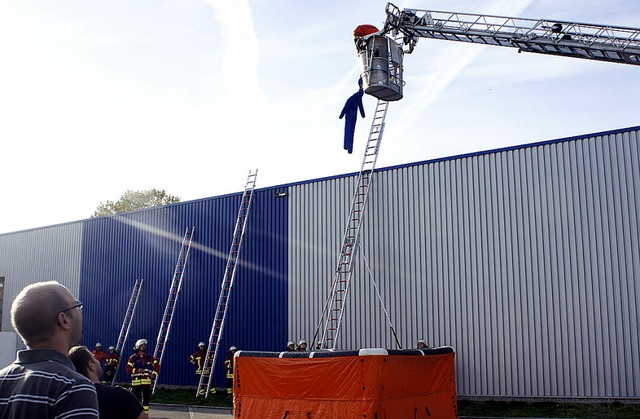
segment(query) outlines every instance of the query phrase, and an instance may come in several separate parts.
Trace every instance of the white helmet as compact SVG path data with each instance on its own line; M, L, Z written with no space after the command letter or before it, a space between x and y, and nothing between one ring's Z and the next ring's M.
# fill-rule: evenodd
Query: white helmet
M204 342L200 342L198 345L198 348L204 346L206 347L206 344Z
M229 352L235 351L238 349L234 346L232 346L229 348Z
M110 350L115 350L115 347L111 346L107 349Z
M102 347L102 344L99 342L98 341L95 345L96 349L98 347Z
M295 345L295 342L291 340L287 342L287 346Z
M298 344L299 347L301 345L304 344L306 345L307 344L306 340L302 339L304 340L300 340Z
M145 339L141 339L137 340L135 345L134 347L136 350L140 348L141 345L147 345L147 340Z

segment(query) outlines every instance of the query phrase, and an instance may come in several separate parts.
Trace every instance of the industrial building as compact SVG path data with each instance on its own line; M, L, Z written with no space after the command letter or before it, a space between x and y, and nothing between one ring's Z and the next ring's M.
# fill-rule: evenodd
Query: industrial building
M361 234L361 242L337 348L396 347L392 325L403 348L412 347L421 338L432 346L449 345L455 349L457 390L460 397L516 398L640 398L640 126L375 170ZM0 235L0 279L3 291L1 341L5 365L20 346L10 324L9 309L14 296L28 283L55 279L67 286L84 302L84 345L115 345L135 279L145 279L123 357L127 358L137 338L146 338L153 350L185 228L196 227L160 374L159 385L196 386L199 382L188 360L199 342L208 340L242 192L132 212ZM255 190L215 371L215 385L225 387L223 360L229 346L258 351L283 351L288 340L312 340L331 284L357 175L353 173ZM116 381L127 380L121 366Z

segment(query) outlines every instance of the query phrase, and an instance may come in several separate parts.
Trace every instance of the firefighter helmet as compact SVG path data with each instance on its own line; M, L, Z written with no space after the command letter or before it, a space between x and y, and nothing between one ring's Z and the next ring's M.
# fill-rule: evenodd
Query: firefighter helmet
M142 344L147 345L147 340L145 339L139 339L136 343L134 348L137 350L139 349Z
M100 347L101 348L102 348L102 344L99 342L98 341L95 345L96 348Z
M229 352L232 352L237 350L238 349L234 346L232 346L229 348Z
M204 342L200 342L198 345L198 348L202 347L206 347L206 344Z

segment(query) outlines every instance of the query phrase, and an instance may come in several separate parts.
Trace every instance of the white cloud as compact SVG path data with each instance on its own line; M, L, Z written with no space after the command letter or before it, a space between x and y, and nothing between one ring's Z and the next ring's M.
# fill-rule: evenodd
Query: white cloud
M261 89L258 74L258 57L259 49L250 6L247 0L228 1L224 0L207 0L215 12L215 17L221 25L221 32L224 45L224 53L222 67L222 75L226 88L228 101L245 101L249 97L261 104L264 99L264 94Z

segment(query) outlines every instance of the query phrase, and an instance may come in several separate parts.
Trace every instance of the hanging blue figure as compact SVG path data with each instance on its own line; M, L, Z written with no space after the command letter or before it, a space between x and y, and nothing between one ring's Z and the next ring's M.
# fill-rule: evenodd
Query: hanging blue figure
M364 92L362 88L362 79L360 78L358 82L360 89L347 100L339 117L341 119L346 116L345 122L344 139L344 149L349 151L347 152L351 155L353 148L353 144L358 108L360 111L361 117L364 118L365 116L362 100Z

